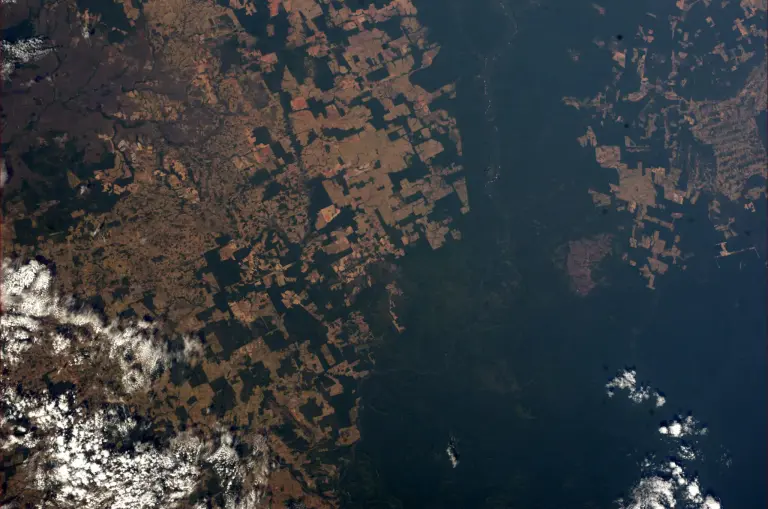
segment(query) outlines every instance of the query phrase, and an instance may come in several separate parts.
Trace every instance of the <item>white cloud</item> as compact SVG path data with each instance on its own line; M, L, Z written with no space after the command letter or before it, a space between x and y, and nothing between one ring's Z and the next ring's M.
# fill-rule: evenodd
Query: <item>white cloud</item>
M618 500L620 509L670 509L680 506L692 509L720 509L720 502L711 495L703 495L698 478L689 476L681 465L674 461L668 461L655 466L632 488L628 500Z
M691 445L690 445L684 443L679 446L677 453L677 456L681 459L687 461L691 461L696 460L698 456L696 452Z
M2 299L4 312L0 319L0 358L9 365L18 364L29 349L36 345L44 346L61 355L71 350L86 350L92 354L103 352L117 364L120 369L124 390L129 393L148 388L152 376L168 366L171 359L166 345L159 336L159 331L151 323L140 321L125 325L117 322L107 324L93 312L76 308L72 302L60 298L54 293L51 273L44 265L34 260L21 266L5 260L3 264ZM61 334L57 330L62 325L74 331L71 337ZM62 356L62 362L66 362L67 356Z
M134 437L141 436L144 424L130 412L131 397L149 389L153 374L168 366L172 356L158 330L148 322L106 323L94 313L76 307L71 299L61 299L54 291L52 274L43 264L34 261L21 265L6 261L3 265L2 294L3 312L0 316L0 387L0 451L24 459L16 470L34 482L28 488L35 489L46 504L66 509L167 509L179 506L213 474L220 480L225 509L252 509L263 501L270 469L269 452L266 437L256 433L234 436L228 432L213 432L214 437L205 440L190 434L175 434L153 443ZM92 394L102 387L89 386L78 376L74 386L56 397L46 389L33 389L17 385L30 367L29 360L47 359L52 353L57 371L66 375L66 367L74 367L76 373L115 365L116 373L104 373L122 382L123 390L106 394L108 403L80 403L84 394ZM202 346L195 339L183 338L184 348L177 361L201 354ZM94 363L95 358L107 358L112 362Z
M670 481L659 477L654 476L641 479L631 492L630 499L626 504L623 500L618 501L621 509L661 509L675 507L674 485Z
M623 370L606 384L607 395L612 398L618 389L627 391L629 399L635 403L642 403L654 398L656 407L661 407L666 403L666 399L656 390L647 385L638 383L637 378L637 374L635 370Z
M459 463L459 459L457 450L456 445L456 441L452 436L446 449L446 453L453 468L457 467Z
M692 445L680 439L684 437L705 435L707 431L691 414L683 418L676 417L660 426L658 431L663 437L671 439L678 444L676 459L657 463L647 460L642 463L643 474L638 482L631 490L627 500L618 500L620 509L670 509L678 507L689 509L721 509L720 502L711 494L704 494L698 479L686 473L685 462L697 459L697 455ZM637 382L637 374L635 370L623 370L605 386L609 396L613 396L617 390L626 390L632 402L639 403L655 398L657 407L663 406L665 399L658 391Z
M707 495L704 500L700 506L700 509L721 509L721 505L719 501L710 495Z
M9 78L17 66L23 64L42 58L53 51L51 44L39 36L15 42L3 41L0 42L0 51L3 60L2 69L2 79L4 80ZM2 3L8 3L6 0Z
M3 188L9 179L6 162L4 158L0 158L0 189Z
M51 494L49 501L62 508L95 509L106 507L113 509L171 508L177 506L199 487L207 469L214 470L221 480L227 509L251 507L248 501L258 502L264 493L269 472L268 450L264 437L255 434L249 445L251 452L243 458L235 449L235 440L230 434L221 434L218 447L187 434L177 435L163 448L144 442L133 442L130 437L139 426L136 420L129 416L125 407L118 405L92 411L73 406L74 393L69 392L55 398L49 394L33 396L7 389L3 395L4 415L2 425L14 439L3 444L3 449L21 446L32 451L24 464L32 470L35 486L41 493Z
M664 425L660 426L659 431L660 434L673 438L679 438L692 435L706 435L707 431L707 428L701 426L693 416L689 415L684 418L677 418Z
M120 416L119 407L85 413L84 407L71 407L72 392L55 398L48 394L37 396L18 394L14 391L7 391L4 395L5 412L9 417L4 424L10 425L21 444L33 451L25 463L33 472L35 487L42 492L52 493L52 502L61 507L98 508L108 506L115 509L169 506L190 494L200 475L199 468L185 450L186 444L162 452L146 444L139 443L125 450L117 450L109 445L128 438L137 425L135 419ZM19 426L18 422L29 422L30 428Z

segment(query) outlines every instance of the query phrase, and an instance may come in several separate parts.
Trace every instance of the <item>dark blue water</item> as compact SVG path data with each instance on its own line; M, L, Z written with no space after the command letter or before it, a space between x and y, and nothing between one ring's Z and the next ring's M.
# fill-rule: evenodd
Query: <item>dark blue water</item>
M501 16L499 2L418 2L421 18L443 48L430 79L458 81L459 100L450 106L462 129L473 213L461 220L462 241L437 252L415 252L404 260L401 280L407 299L399 313L408 331L389 339L378 352L376 371L363 387L362 440L341 484L349 507L608 508L640 478L639 462L649 453L669 454L657 432L660 421L691 411L710 428L701 444L703 461L692 463L704 487L712 489L726 508L763 508L768 502L766 495L766 351L765 203L752 215L734 210L762 257L735 257L718 267L711 254L719 238L709 222L703 200L679 232L696 255L684 272L675 268L657 280L657 291L648 290L636 270L616 259L608 259L602 273L609 282L585 299L573 295L552 260L557 247L572 239L603 232L613 233L629 219L614 211L604 214L594 209L586 190L607 180L591 153L574 142L585 130L584 116L562 106L563 95L590 96L610 80L610 69L591 48L593 38L631 37L645 11L659 12L657 2L603 3L611 16L596 17L589 2L552 0L537 5L504 3L514 15L514 24ZM668 405L657 411L619 397L608 400L602 387L617 369L634 365L640 377L664 391ZM451 436L457 438L461 464L453 470L444 452ZM572 65L567 49L583 50L580 65ZM498 179L489 186L487 166L499 165ZM481 63L487 54L500 61L491 71ZM518 30L507 50L497 47L509 41L503 30ZM493 109L491 119L483 113L489 98Z

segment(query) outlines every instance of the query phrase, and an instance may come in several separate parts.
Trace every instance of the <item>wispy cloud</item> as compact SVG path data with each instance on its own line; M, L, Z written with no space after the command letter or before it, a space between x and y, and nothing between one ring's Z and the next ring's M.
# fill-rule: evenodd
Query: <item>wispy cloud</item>
M53 48L49 41L41 37L34 37L14 42L6 41L0 41L0 54L2 57L2 79L5 80L10 78L16 67L42 58L53 51ZM5 0L2 3L12 3Z

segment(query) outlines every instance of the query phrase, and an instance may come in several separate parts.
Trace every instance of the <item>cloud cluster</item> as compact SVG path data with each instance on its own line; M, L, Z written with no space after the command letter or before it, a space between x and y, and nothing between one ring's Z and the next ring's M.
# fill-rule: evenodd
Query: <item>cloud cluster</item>
M60 298L54 293L52 275L46 266L34 260L21 266L6 260L3 264L2 298L3 312L0 318L0 357L5 365L16 366L33 346L38 345L61 356L63 362L67 359L76 364L82 364L97 355L104 354L119 366L123 388L127 394L147 389L153 376L169 365L171 358L166 344L159 336L159 332L152 323L141 321L125 324L114 322L108 325L95 312L76 307L70 300Z
M642 466L644 475L631 490L627 499L618 501L620 509L671 509L680 506L693 509L721 509L721 504L713 495L703 493L698 479L686 472L685 463L698 458L693 444L683 439L706 435L707 431L691 414L684 417L676 416L659 427L658 432L665 440L672 441L676 445L675 457L658 462L645 460ZM605 385L609 398L619 390L627 391L630 400L638 404L654 399L657 407L663 406L666 401L658 390L652 389L649 385L638 383L636 371L629 369L620 372Z
M5 80L9 78L17 66L42 58L53 51L51 44L40 36L14 42L4 41L0 41L0 54L2 54L2 79ZM13 3L6 0L2 3Z
M688 475L683 467L675 461L669 461L657 465L647 462L644 466L648 471L632 489L628 500L619 500L620 509L664 509L673 508L681 504L685 507L700 509L721 509L721 504L714 496L703 494L698 479Z
M62 299L54 292L52 272L37 260L22 265L5 261L1 286L0 350L0 452L10 458L20 458L6 493L0 495L0 507L13 509L16 502L76 509L165 509L188 505L191 495L196 501L196 509L208 508L212 502L209 488L215 485L218 506L227 509L253 509L262 503L270 470L269 448L265 437L257 433L242 433L237 437L228 431L214 430L205 435L167 430L156 436L154 426L136 414L133 403L145 396L158 372L168 367L173 360L183 362L201 353L201 344L190 338L183 338L183 351L172 353L158 329L148 322L107 323L95 313L76 306L71 299ZM52 366L57 383L39 381L41 361L45 371ZM2 498L20 490L25 498L22 502ZM116 388L105 393L99 385L106 379Z
M707 435L707 428L701 426L698 422L691 414L683 418L677 417L659 427L659 433L674 438L679 438L694 435Z
M625 369L619 373L605 385L609 397L613 397L618 389L627 391L629 399L635 403L640 403L654 398L656 407L660 407L664 405L666 400L662 394L658 391L645 384L642 384L637 381L636 371L631 369Z
M1 443L4 450L24 448L27 456L28 475L43 502L52 503L61 508L94 509L106 507L114 509L176 508L200 488L204 480L215 475L224 496L226 509L249 509L257 506L265 491L269 470L268 448L264 436L256 435L242 452L237 452L235 439L229 433L220 433L215 441L204 441L190 434L175 435L164 446L131 438L141 435L141 426L121 404L90 411L82 405L76 406L73 390L57 396L48 393L33 396L6 388L3 395L3 417L0 424L8 437ZM200 508L207 507L206 497L201 497Z
M19 444L31 452L28 462L35 487L45 500L60 507L90 509L109 507L115 509L171 507L192 492L201 473L196 460L198 455L196 444L175 444L166 451L161 451L147 444L139 443L117 447L128 440L138 423L130 416L122 416L117 408L88 412L82 407L72 407L72 394L65 394L55 397L20 395L7 390L4 396L6 422L13 430L12 439L3 444L3 448Z

